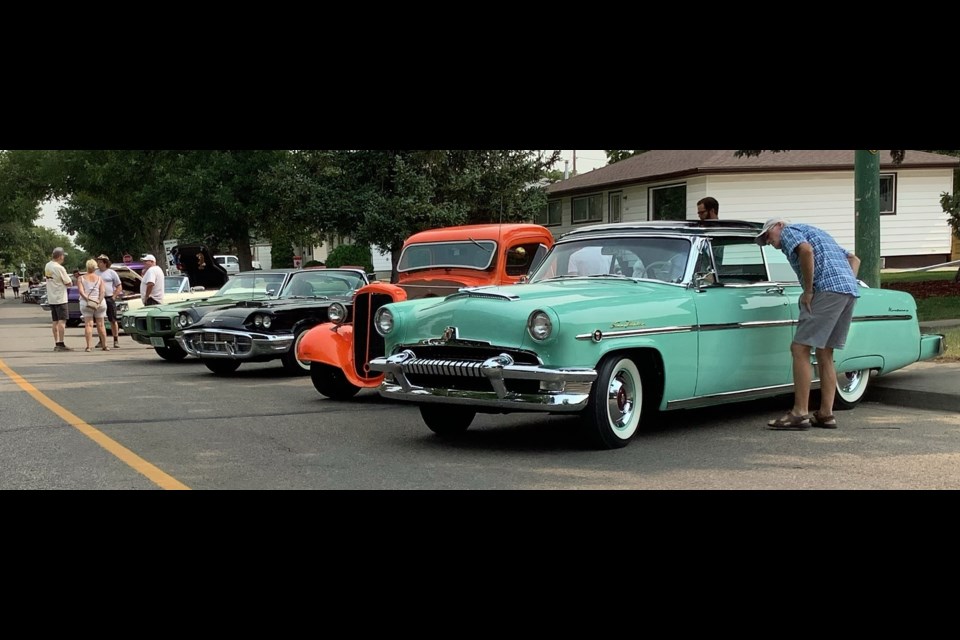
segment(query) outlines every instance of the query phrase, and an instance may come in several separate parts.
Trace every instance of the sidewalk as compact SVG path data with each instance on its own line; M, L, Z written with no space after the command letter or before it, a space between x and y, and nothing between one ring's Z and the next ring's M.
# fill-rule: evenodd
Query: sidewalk
M923 409L960 412L960 362L941 362L921 361L883 376L872 378L864 400ZM920 330L924 333L936 333L946 328L960 326L960 319L922 322Z

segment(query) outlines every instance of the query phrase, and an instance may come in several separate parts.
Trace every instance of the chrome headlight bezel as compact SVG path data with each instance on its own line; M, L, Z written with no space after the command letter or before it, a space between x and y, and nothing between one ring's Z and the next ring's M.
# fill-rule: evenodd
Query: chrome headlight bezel
M252 319L252 323L256 329L257 328L269 329L272 324L272 316L265 314L258 314L253 315Z
M329 321L337 325L341 325L346 321L347 315L347 310L345 305L339 302L333 302L328 308L327 316Z
M550 339L554 332L554 325L553 321L548 313L539 309L531 313L527 322L527 330L532 339L538 342L543 342Z
M184 329L188 327L193 323L193 318L187 313L179 313L174 321L175 326L179 329Z
M396 319L392 312L387 307L381 307L376 313L374 317L374 327L378 334L385 337L394 332L396 328Z

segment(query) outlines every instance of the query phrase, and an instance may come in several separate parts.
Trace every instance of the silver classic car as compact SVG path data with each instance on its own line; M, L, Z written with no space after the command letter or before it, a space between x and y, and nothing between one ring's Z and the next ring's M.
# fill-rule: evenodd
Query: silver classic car
M579 415L599 446L609 448L626 446L647 416L659 412L787 394L793 391L791 344L798 320L801 287L785 256L772 246L760 247L754 241L761 224L723 220L629 223L592 226L574 230L560 239L526 284L466 289L444 298L397 302L380 307L373 322L385 342L385 356L370 360L370 370L385 373L381 396L417 403L426 426L440 435L464 432L478 413L538 412ZM850 409L862 399L871 378L943 353L943 336L920 334L914 299L907 293L862 286L846 347L834 352L838 379L836 405ZM819 385L815 357L810 353L816 389Z

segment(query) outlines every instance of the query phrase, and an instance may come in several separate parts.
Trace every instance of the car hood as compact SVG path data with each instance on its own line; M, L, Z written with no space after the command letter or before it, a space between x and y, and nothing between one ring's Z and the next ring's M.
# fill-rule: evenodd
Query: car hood
M328 299L283 299L245 300L227 308L215 310L204 315L199 322L191 326L190 329L205 328L239 328L244 326L250 316L256 313L268 312L276 318L280 318L281 322L276 326L286 326L318 313L326 320L326 309L334 302L340 302L349 307L352 301L352 296L348 297L335 296Z
M229 277L227 273L215 260L206 246L197 244L179 245L172 250L176 252L180 270L189 277L191 286L202 286L206 289L218 289L224 285Z
M533 348L526 327L531 312L542 310L549 314L555 330L552 339L585 333L615 330L614 324L625 327L667 326L682 321L688 324L695 315L691 295L687 289L662 283L605 278L560 280L533 285L518 285L470 289L441 299L422 299L390 305L398 319L396 334L389 339L391 345L399 343L408 345L441 337L447 327L456 327L460 339L487 342L496 345ZM596 311L604 308L601 322Z

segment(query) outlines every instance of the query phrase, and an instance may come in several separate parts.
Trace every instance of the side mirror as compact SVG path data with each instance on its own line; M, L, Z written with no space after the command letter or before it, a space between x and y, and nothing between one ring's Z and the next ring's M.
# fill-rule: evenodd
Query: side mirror
M522 284L527 283L529 279L528 275L524 275L519 278L518 283L518 284Z
M203 286L194 286L190 288L190 292L198 292L205 291L205 287Z

